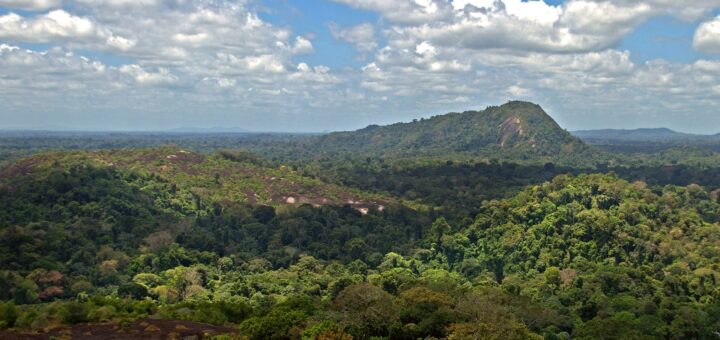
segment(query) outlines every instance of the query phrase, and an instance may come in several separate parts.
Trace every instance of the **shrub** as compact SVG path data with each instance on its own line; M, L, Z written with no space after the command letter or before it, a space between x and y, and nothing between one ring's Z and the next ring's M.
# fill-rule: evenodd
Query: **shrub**
M113 306L102 306L91 310L88 314L88 319L94 322L102 322L111 320L116 316L117 312Z
M58 313L61 321L66 324L74 324L86 322L88 321L89 306L87 304L74 301L71 301L64 304L60 309Z
M339 325L335 322L326 320L315 324L308 327L303 331L301 335L303 340L311 340L323 338L324 335L327 339L327 335L332 334L343 334L343 327ZM345 339L342 337L337 337L340 339Z
M38 311L33 308L27 308L19 312L15 321L14 327L24 329L30 328L35 321L37 319L41 318Z
M90 282L84 280L80 280L72 284L70 290L72 294L76 295L80 293L86 293L92 290L93 286Z
M0 302L0 330L13 327L17 318L18 314L15 305L11 302L4 303Z
M144 286L140 284L134 282L130 282L122 285L118 288L118 296L122 297L126 297L136 299L142 299L148 296L148 289Z

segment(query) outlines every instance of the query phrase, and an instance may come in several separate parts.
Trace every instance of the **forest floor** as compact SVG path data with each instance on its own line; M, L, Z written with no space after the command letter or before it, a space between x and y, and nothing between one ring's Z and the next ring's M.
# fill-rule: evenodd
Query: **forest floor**
M71 326L64 326L51 329L44 333L27 333L7 331L0 332L0 339L13 340L28 339L87 339L92 340L119 339L201 339L224 334L237 334L237 329L232 328L185 321L173 320L151 319L145 318L124 326L114 323L88 324L79 324Z

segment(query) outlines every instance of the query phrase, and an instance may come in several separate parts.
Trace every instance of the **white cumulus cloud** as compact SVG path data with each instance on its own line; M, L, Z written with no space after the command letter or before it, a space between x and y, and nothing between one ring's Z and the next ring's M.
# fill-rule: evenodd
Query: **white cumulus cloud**
M126 51L136 43L130 39L116 35L110 30L97 24L92 20L86 17L75 16L64 10L54 10L46 14L33 17L23 17L13 12L0 16L0 39L19 42L42 43L61 41L68 41L79 44L95 45L100 44Z
M377 49L378 45L375 38L375 28L373 24L369 23L364 23L350 27L341 27L336 24L331 23L329 27L332 35L335 39L351 44L360 52L370 52Z
M90 19L72 15L64 10L55 10L44 15L32 18L26 18L14 13L9 13L0 17L0 37L7 39L31 42L46 42L51 41L56 38L79 38L95 36L99 34L97 27Z
M299 36L297 36L294 43L292 50L293 55L294 54L309 54L314 52L314 49L312 44L311 41L303 37Z
M693 46L698 50L703 52L720 54L720 15L713 20L702 23L698 28L695 33L693 41Z
M133 64L134 65L124 65L119 68L120 72L128 75L141 84L148 84L152 85L165 84L171 84L175 83L179 80L175 75L171 74L169 70L164 68L159 68L154 72L143 69L141 66Z

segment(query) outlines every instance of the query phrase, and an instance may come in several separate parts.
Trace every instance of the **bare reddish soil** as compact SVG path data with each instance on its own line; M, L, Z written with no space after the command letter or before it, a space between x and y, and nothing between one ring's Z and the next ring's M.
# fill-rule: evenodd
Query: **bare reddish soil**
M13 164L6 167L0 172L0 178L12 177L25 175L30 173L37 165L45 161L45 159L42 155L36 156L31 157L18 161Z
M238 335L237 330L233 328L210 325L186 321L151 319L141 319L124 326L113 323L93 324L81 324L70 326L64 326L52 329L45 333L28 333L4 331L0 333L0 339L15 340L24 339L87 339L92 340L111 339L202 339L223 334L229 334Z

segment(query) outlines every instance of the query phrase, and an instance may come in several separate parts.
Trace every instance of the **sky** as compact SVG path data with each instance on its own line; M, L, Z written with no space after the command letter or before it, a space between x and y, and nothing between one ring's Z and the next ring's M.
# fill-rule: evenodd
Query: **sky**
M720 0L222 0L0 0L0 129L99 130L161 130L185 127L238 127L253 131L312 132L353 129L466 110L479 110L515 99L538 103L566 129L668 127L682 132L719 133L720 125Z

